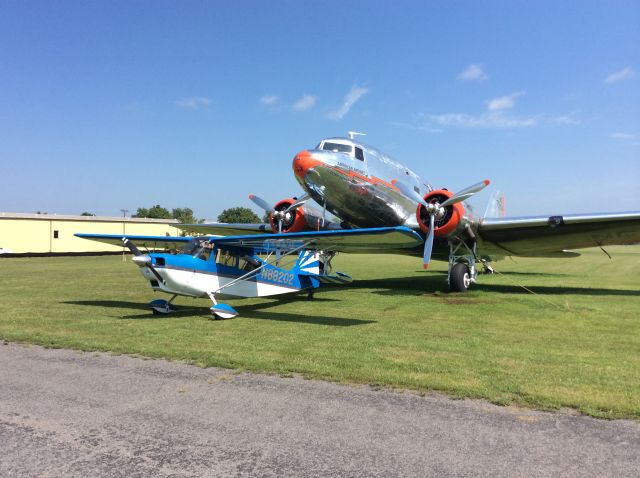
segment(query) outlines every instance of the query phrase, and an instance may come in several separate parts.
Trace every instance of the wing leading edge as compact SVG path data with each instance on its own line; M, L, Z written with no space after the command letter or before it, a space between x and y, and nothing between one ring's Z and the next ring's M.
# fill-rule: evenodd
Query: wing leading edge
M210 235L217 235L221 236L238 235L263 234L272 231L270 224L266 223L253 223L249 224L243 223L207 223L203 224L177 224L174 226L188 233L192 233Z
M240 247L248 247L260 250L291 249L305 245L303 249L313 249L340 252L365 253L379 253L410 249L422 245L423 241L421 236L409 228L403 226L391 227L334 230L326 231L311 231L292 233L266 234L222 237L212 238L212 241L218 245L224 245Z
M640 242L640 211L620 213L587 214L510 218L484 219L478 226L478 233L481 240L478 246L479 251L482 255L545 256L560 254L565 250L610 245L634 244Z
M192 238L190 237L164 236L129 235L101 234L92 234L76 233L75 236L81 238L118 246L123 246L123 238L126 238L132 241L135 241L137 245L151 249L155 249L167 247L174 247L177 245L190 242Z
M379 253L397 251L415 248L423 243L421 236L407 227L399 226L394 227L351 229L328 231L309 231L296 233L262 234L252 234L229 236L210 237L209 240L220 247L233 247L250 249L257 251L290 250L295 248L325 250L339 252L356 252ZM114 245L123 245L122 241L125 237L139 245L150 248L169 247L174 246L178 243L189 243L193 237L116 235L108 234L87 234L77 233L77 237L93 240Z

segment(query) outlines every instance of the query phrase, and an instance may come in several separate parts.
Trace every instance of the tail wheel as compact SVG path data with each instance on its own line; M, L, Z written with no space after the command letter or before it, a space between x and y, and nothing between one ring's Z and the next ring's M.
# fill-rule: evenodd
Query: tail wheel
M450 271L449 282L450 288L452 292L464 292L468 290L471 283L471 273L469 268L467 264L459 262L452 267Z

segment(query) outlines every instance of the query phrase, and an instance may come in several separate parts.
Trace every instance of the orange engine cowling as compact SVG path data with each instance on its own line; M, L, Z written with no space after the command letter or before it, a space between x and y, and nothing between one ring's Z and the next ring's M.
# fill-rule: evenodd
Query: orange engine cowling
M282 232L299 232L307 228L307 223L303 204L289 212L289 217L285 217L282 221ZM296 200L292 198L288 198L280 201L273 207L277 211L283 211L290 207ZM273 231L278 232L278 221L271 213L269 216L269 221Z
M435 237L447 236L455 231L464 215L465 210L461 202L446 207L444 216L439 219L436 217L435 226ZM428 203L442 203L454 195L453 193L445 189L430 191L424 196L424 200ZM426 234L429 228L429 215L422 204L419 204L416 213L416 217L421 230Z

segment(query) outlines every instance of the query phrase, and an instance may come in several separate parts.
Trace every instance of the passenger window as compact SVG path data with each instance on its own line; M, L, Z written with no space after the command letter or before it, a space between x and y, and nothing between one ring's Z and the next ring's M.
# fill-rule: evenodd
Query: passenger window
M250 256L244 256L239 259L239 268L247 272L251 271L257 268L260 264L256 259Z
M361 148L355 147L355 155L356 159L363 161L364 161L364 158L363 151Z
M237 256L236 256L232 254L228 251L222 251L219 257L218 263L225 266L232 267L236 267Z

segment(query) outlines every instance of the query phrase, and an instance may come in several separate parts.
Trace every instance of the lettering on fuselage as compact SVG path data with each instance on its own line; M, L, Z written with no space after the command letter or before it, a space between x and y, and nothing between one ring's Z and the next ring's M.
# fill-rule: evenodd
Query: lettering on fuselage
M285 285L292 285L295 277L293 273L271 268L266 268L261 270L257 277L259 281L262 280L274 282Z
M358 172L359 174L366 175L365 171L358 168L356 168L349 164L341 162L338 162L337 166L340 168L352 171Z

